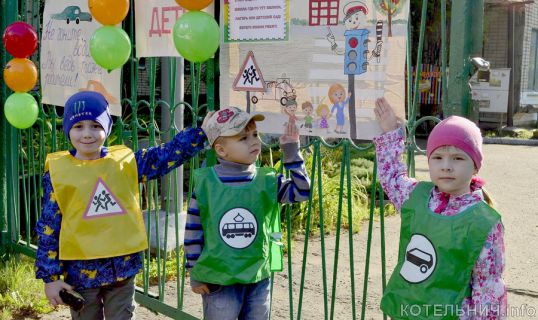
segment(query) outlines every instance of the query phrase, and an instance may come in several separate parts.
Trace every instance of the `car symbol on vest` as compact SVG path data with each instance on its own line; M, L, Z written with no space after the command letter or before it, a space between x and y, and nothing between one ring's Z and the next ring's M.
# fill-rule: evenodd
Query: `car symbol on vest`
M432 255L417 248L414 248L406 252L406 260L415 265L419 267L422 273L426 273L433 265L433 257Z

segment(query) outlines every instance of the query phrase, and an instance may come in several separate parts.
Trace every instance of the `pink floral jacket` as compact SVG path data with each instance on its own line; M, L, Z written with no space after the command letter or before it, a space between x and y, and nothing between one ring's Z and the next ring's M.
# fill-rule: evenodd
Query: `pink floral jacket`
M493 227L488 236L473 270L470 285L472 292L472 296L463 300L459 319L471 320L494 319L506 319L507 297L507 291L502 276L505 265L505 252L503 236L503 227L500 222ZM406 166L401 162L404 149L404 130L400 128L374 138L374 143L376 147L378 167L378 176L385 192L393 203L398 211L416 186L417 180L409 177L406 170ZM429 206L431 210L445 216L455 215L479 201L484 200L481 188L472 186L470 193L455 197L451 197L435 188L432 191Z

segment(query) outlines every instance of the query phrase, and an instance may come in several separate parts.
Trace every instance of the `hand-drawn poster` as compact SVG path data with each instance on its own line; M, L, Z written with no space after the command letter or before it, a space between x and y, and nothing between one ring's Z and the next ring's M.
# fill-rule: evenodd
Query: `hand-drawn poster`
M173 28L176 22L182 14L186 11L173 0L135 0L136 45L136 57L163 57L167 56L176 57L180 57L176 49L173 42Z
M135 0L135 12L136 44L135 53L136 57L181 57L175 47L173 40L173 29L176 22L187 10L178 5L174 0ZM212 15L213 15L214 8L213 4L201 10Z
M89 41L95 30L102 26L91 17L88 6L88 0L74 0L64 1L46 0L43 16L43 25L40 56L41 56L40 68L42 91L42 103L60 106L64 106L67 99L74 93L87 90L96 91L102 93L110 104L110 110L113 115L121 116L120 95L120 68L109 73L95 63L89 52Z
M301 135L361 139L368 140L382 132L374 116L375 99L385 97L394 108L398 116L404 118L406 40L409 0L310 0L298 1L276 0L221 0L223 33L220 51L221 74L220 89L222 106L233 105L254 113L264 113L266 120L258 124L259 131L267 133L283 134L286 122L295 121ZM263 30L258 37L252 37L249 26ZM264 90L260 85L254 86L261 78L265 84Z

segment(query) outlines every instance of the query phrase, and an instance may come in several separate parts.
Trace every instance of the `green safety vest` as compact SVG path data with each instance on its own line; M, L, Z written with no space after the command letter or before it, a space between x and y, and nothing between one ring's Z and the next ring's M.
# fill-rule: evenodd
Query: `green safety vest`
M225 285L229 285L237 283L255 283L269 277L271 271L282 271L282 246L280 242L280 213L277 198L277 180L275 171L271 168L257 168L257 173L253 180L249 183L237 186L225 185L219 178L213 168L201 168L194 172L195 191L204 235L204 246L201 254L191 272L191 277L195 280L206 283Z
M483 201L454 216L442 216L431 211L428 206L433 184L428 182L420 182L413 191L410 197L403 205L401 211L401 231L398 263L389 281L382 297L381 308L385 313L394 319L458 319L458 311L464 298L470 295L470 283L472 271L489 233L495 224L500 221L500 215Z

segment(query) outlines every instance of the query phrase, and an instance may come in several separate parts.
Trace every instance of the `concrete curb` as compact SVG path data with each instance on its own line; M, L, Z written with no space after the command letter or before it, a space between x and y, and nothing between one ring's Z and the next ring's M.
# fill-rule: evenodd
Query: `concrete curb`
M532 139L517 139L513 138L491 137L484 137L483 139L483 143L486 144L495 144L516 145L538 146L538 140Z

